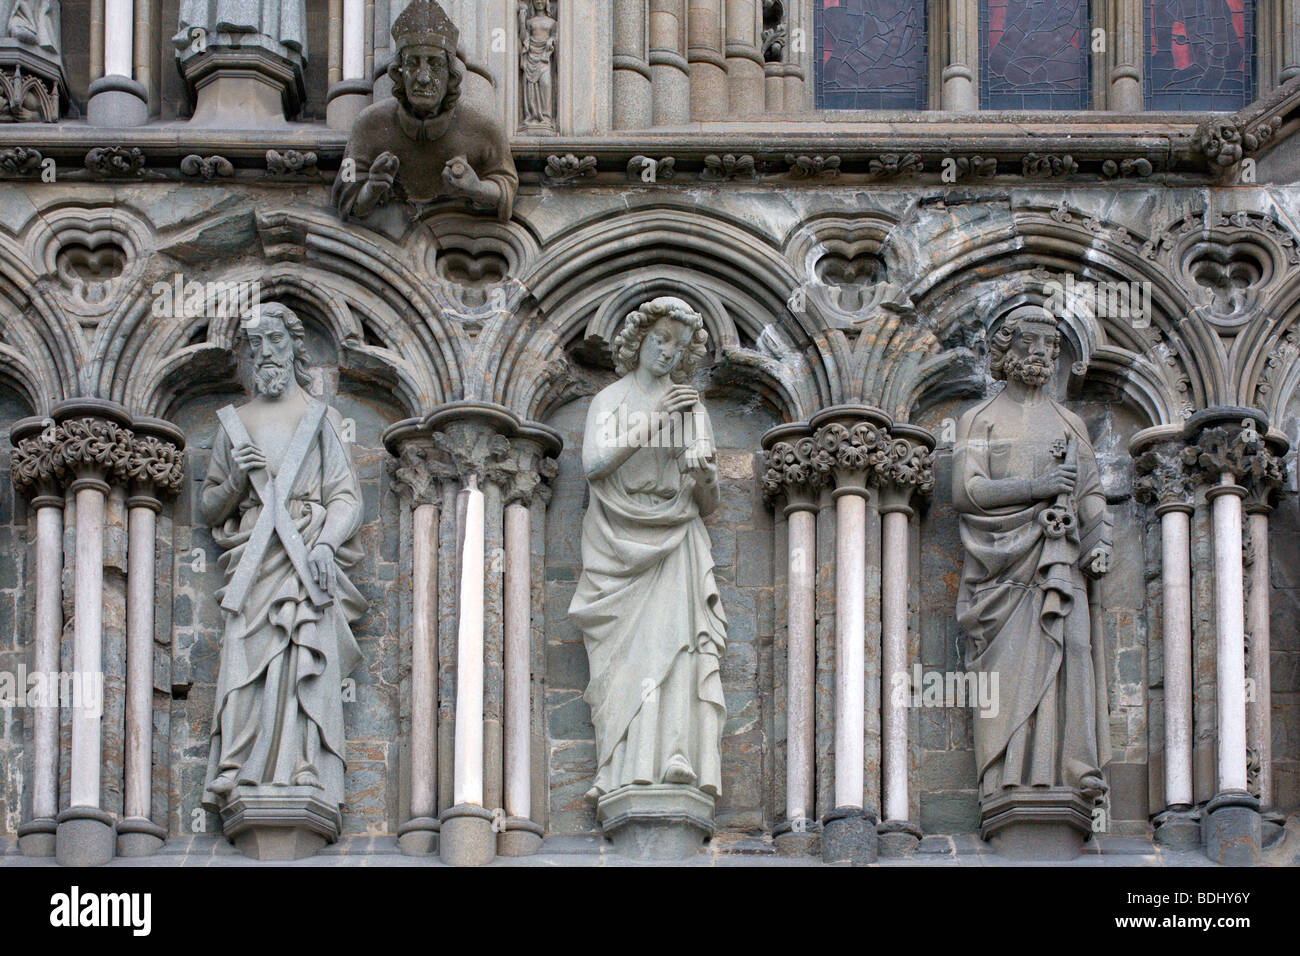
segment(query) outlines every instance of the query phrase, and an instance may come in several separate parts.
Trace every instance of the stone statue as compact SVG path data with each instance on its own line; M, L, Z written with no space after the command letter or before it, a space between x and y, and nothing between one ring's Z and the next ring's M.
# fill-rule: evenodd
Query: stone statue
M0 122L56 122L59 116L61 97L66 99L66 83L61 51L61 0L0 0Z
M952 483L966 557L957 600L957 616L968 637L967 666L974 673L998 673L1001 692L997 707L975 713L974 736L981 802L987 815L990 800L1033 788L1066 788L1078 794L1088 809L1106 791L1101 770L1109 758L1106 688L1100 630L1089 608L1087 579L1107 572L1111 555L1111 525L1096 460L1084 423L1043 390L1053 373L1061 342L1051 313L1037 305L1012 310L992 338L992 372L1007 383L1001 392L964 413L958 424Z
M714 578L710 539L701 518L717 508L719 493L711 423L696 391L686 383L707 353L703 318L680 299L662 296L630 313L612 345L620 379L596 395L587 414L582 462L590 484L590 504L584 520L582 540L583 569L569 613L583 633L590 664L590 682L585 695L593 713L598 763L593 790L603 822L608 816L601 804L622 788L662 785L687 787L706 796L709 811L721 788L720 748L725 712L719 665L725 649L726 620Z
M340 436L343 422L337 411L307 394L303 323L289 308L275 302L255 306L244 318L241 332L254 368L255 398L239 408L224 407L199 505L219 547L226 585L216 593L225 616L204 806L219 813L245 789L292 788L336 811L343 799L344 741L342 682L361 658L350 627L365 611L365 601L346 573L362 554L355 537L363 522L362 501L355 469Z
M549 0L528 0L519 10L519 27L522 80L523 130L551 132L555 130L552 61L555 51L557 21L550 15Z
M493 115L460 97L465 68L456 54L460 32L438 5L428 0L414 0L398 17L391 28L397 55L389 70L395 95L363 110L355 123L333 191L334 203L344 216L364 217L393 197L422 203L445 197L466 199L474 209L492 211L501 219L509 219L519 181L504 129Z
M14 0L4 20L5 27L4 36L57 55L60 51L61 15L59 0Z

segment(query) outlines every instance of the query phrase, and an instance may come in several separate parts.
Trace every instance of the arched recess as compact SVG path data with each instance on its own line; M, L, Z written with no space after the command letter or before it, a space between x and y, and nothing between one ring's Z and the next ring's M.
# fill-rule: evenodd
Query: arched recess
M22 249L8 239L0 239L0 372L35 413L43 413L61 399L79 394L83 356L82 335L75 321L47 295L47 287L31 267Z

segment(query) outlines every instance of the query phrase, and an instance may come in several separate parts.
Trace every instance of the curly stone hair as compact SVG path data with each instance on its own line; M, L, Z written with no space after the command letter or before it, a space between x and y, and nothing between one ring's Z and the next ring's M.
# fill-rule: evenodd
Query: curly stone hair
M1056 337L1048 360L1054 363L1059 355L1061 347L1061 336L1054 317L1050 311L1040 306L1026 305L1015 308L1006 315L997 329L993 334L990 343L990 372L995 380L1005 380L1005 359L1013 341L1022 324L1026 322L1052 326Z
M280 320L289 334L292 342L294 358L294 372L297 383L304 388L309 388L313 383L307 360L305 328L300 318L286 305L276 302L266 302L252 306L241 318L238 336L239 340L247 343L247 333L248 327L259 323L262 317L276 318Z
M707 357L708 334L704 327L703 317L682 300L674 297L660 297L643 304L635 311L628 314L612 345L616 371L619 376L627 375L637 368L641 346L650 329L662 319L669 318L686 326L692 333L681 359L671 374L672 381L680 384L689 380Z
M437 113L441 115L451 110L460 98L465 69L455 54L447 52L444 53L448 66L448 76L447 87ZM404 106L410 107L406 97L401 68L405 51L400 49L393 61L389 64L387 72L393 83L393 94Z

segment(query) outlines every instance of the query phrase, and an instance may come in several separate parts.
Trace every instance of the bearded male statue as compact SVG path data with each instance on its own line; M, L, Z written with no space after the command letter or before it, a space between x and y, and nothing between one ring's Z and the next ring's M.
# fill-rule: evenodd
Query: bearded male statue
M493 212L502 221L510 218L519 181L504 127L491 113L460 97L465 67L457 55L459 31L438 4L427 0L414 0L395 20L391 30L397 55L387 71L393 82L393 96L362 110L355 123L333 191L333 200L342 215L363 218L394 198L422 203L441 198L464 199L477 211Z
M362 555L356 536L363 522L361 493L350 455L340 437L343 423L338 411L307 394L304 324L287 306L271 303L255 306L244 318L240 333L253 366L255 397L242 407L224 406L198 506L220 548L225 584L217 593L225 621L203 806L222 815L230 838L232 816L247 824L260 810L291 815L299 804L315 808L308 818L334 818L318 835L320 845L337 837L339 807L344 797L344 735L342 681L361 659L351 628L367 606L346 572Z
M952 483L965 557L956 614L968 638L967 666L973 673L997 673L1001 690L998 707L974 714L974 736L984 835L1025 809L1025 801L1059 799L1080 832L1090 825L1091 807L1106 791L1101 769L1109 759L1106 688L1100 627L1089 604L1088 579L1107 572L1112 550L1111 524L1096 459L1084 422L1045 392L1061 346L1052 313L1033 305L1012 309L992 338L992 374L1007 381L1004 390L966 412L958 423Z

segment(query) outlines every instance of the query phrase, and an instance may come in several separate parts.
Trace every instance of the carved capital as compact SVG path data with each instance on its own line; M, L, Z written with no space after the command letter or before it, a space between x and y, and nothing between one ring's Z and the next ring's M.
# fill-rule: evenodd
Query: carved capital
M933 491L935 484L933 451L924 442L897 435L889 435L884 458L876 469L875 480L880 490L881 508L906 508L913 493L927 495Z
M133 437L124 477L131 482L135 493L153 496L169 496L177 494L184 486L186 471L186 462L182 449L174 443L152 435Z
M63 480L63 473L56 440L57 430L52 418L42 422L32 422L37 432L29 437L17 438L18 428L15 428L14 449L11 455L11 472L13 485L19 493L33 498L43 495L55 495L60 493Z
M830 456L820 453L813 437L805 436L791 441L777 441L766 453L766 467L762 479L764 494L770 502L783 495L791 507L810 509L815 508L819 491L829 478L831 467Z
M1208 483L1218 483L1222 475L1229 474L1238 482L1260 495L1266 496L1281 486L1284 476L1280 459L1269 451L1254 419L1245 419L1239 424L1214 426L1203 429L1192 446L1184 453L1186 462L1199 480Z
M56 426L54 440L58 471L68 480L79 478L94 478L109 482L125 480L129 475L134 447L134 435L129 429L115 422L104 419L82 417L65 420Z
M851 424L832 422L817 429L814 438L819 459L829 464L829 470L834 476L837 490L847 490L865 493L868 483L877 481L882 471L889 463L889 436L887 430L870 422L861 421Z
M479 486L489 483L504 485L511 473L507 464L511 450L511 442L506 436L488 426L475 423L451 424L445 431L433 431L432 436L434 445L446 455L454 470L454 475L467 482L472 476Z
M504 504L520 503L526 505L548 501L550 496L549 482L559 472L556 460L547 456L536 442L528 440L515 440L502 467L506 474L504 485Z
M1137 475L1134 485L1134 496L1144 504L1153 505L1158 509L1187 508L1191 507L1193 477L1188 468L1189 461L1188 448L1180 443L1171 442L1144 451L1134 459Z
M446 455L432 446L427 438L423 440L409 440L403 443L397 457L389 457L387 464L389 473L399 493L410 497L412 506L430 504L439 505L442 499L441 492L442 482L459 479L458 471Z

